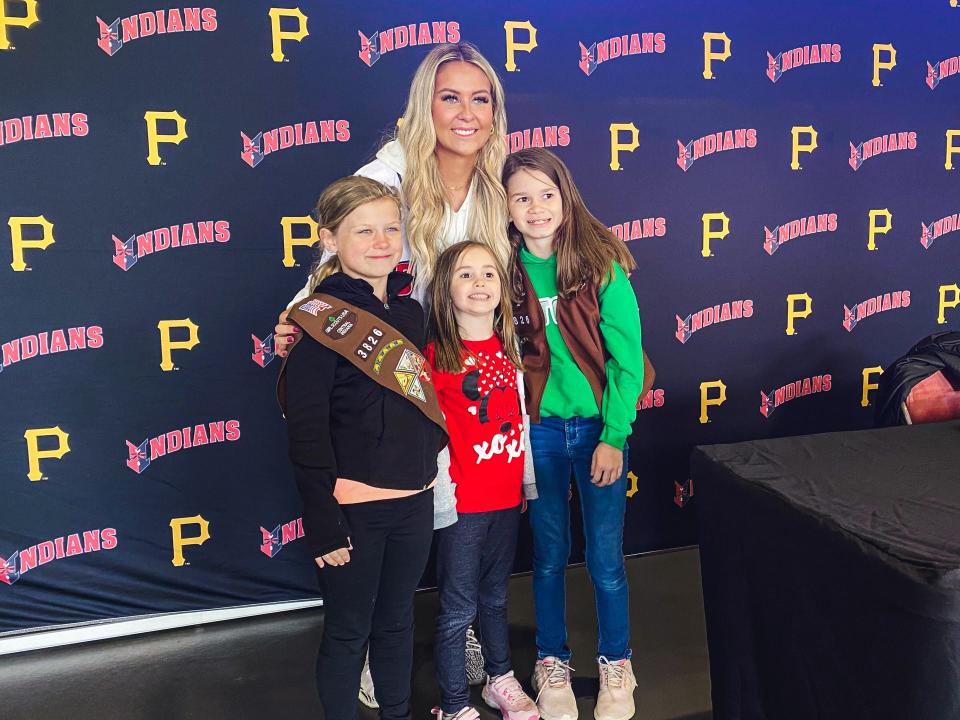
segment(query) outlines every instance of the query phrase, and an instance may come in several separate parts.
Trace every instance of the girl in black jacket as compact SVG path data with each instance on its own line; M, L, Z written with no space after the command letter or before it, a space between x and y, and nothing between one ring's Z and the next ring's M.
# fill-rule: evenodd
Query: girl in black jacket
M360 672L369 640L371 669L383 720L410 719L410 685L413 645L413 603L415 590L427 562L433 526L432 486L437 473L436 456L446 443L446 433L417 406L417 401L381 385L345 356L298 328L298 339L281 372L281 385L285 387L290 459L304 504L303 522L306 540L320 570L325 610L324 630L317 666L318 687L327 720L353 720L356 712ZM353 176L336 181L324 191L317 204L322 248L338 253L322 267L315 291L367 312L398 331L420 351L424 341L424 312L416 300L398 295L412 282L408 274L392 271L402 254L400 204L394 191L372 179ZM329 305L311 296L300 308L322 319ZM362 346L362 336L346 343L348 355ZM419 382L429 384L429 375L420 374Z

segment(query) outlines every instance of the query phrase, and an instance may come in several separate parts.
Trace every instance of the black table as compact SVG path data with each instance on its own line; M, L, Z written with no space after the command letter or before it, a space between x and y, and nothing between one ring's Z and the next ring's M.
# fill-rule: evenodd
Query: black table
M756 441L696 448L691 462L696 497L715 720L946 720L960 718L960 422L945 423Z

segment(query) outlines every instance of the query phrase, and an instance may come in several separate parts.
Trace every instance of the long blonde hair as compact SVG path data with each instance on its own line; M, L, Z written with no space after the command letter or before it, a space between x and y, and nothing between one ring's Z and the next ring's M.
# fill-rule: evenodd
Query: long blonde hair
M478 155L473 182L473 204L467 232L469 237L477 239L490 248L497 258L505 263L509 249L506 233L506 200L500 177L506 153L506 138L507 127L503 88L492 66L472 44L462 43L437 45L419 65L411 84L407 104L396 136L405 153L406 169L402 182L404 200L409 209L406 227L406 235L419 285L428 284L433 276L438 255L437 243L442 231L447 203L434 152L438 142L432 116L432 105L437 71L442 64L453 61L467 62L483 70L490 83L493 107L493 125L491 135Z
M387 198L395 202L399 213L401 209L400 200L395 190L375 180L360 176L348 176L335 181L325 188L318 200L315 210L318 223L317 232L324 229L334 233L346 217L357 208L367 203ZM326 261L322 263L323 248L322 243L318 243L317 257L310 271L310 283L311 292L325 278L342 270L339 256L335 254Z
M460 334L450 290L451 282L459 261L464 252L473 247L480 247L490 251L488 244L470 240L456 243L440 253L431 285L432 299L428 329L429 338L434 342L434 367L442 372L457 373L462 372L466 349ZM502 260L491 252L501 285L500 301L494 315L494 331L501 341L506 358L517 367L522 369L513 319L511 299L508 280Z

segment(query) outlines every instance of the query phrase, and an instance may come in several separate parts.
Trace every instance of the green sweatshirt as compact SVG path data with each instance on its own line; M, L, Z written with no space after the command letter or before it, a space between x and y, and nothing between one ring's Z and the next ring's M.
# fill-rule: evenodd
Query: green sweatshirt
M621 450L631 431L631 426L636 417L636 406L643 384L643 362L639 313L636 297L628 278L619 264L613 262L613 276L598 291L601 334L610 357L605 364L606 385L602 398L602 408L598 408L589 382L579 369L561 335L555 316L557 298L556 275L556 256L543 260L521 246L520 259L531 281L544 313L546 337L550 353L550 370L540 407L541 415L565 418L602 416L604 426L600 440Z

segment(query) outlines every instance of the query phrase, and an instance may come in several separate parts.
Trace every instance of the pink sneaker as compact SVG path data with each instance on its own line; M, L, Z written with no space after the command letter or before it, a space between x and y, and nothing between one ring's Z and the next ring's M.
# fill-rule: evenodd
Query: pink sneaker
M489 678L482 691L482 698L488 706L501 712L504 720L539 720L540 716L535 702L524 691L512 670L507 673L496 677Z

